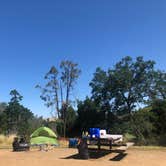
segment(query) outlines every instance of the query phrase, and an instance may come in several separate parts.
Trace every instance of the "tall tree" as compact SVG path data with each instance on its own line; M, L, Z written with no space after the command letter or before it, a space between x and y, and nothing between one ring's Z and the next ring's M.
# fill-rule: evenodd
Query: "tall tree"
M59 96L59 89L61 85L60 84L58 74L58 70L53 66L52 66L49 71L48 71L44 77L44 78L46 81L46 83L44 87L40 86L41 85L36 85L36 88L40 88L41 89L41 93L40 98L44 101L46 106L48 107L53 106L55 106L56 112L55 112L58 116L59 119L60 117L60 112L59 101L60 103Z
M113 69L110 69L106 72L101 70L97 70L97 71L94 75L94 77L90 84L92 88L92 96L96 101L100 96L101 100L100 98L101 103L105 103L105 102L110 105L111 109L116 112L121 114L128 113L130 114L134 108L140 104L145 102L149 94L150 87L152 83L153 77L154 65L154 61L148 60L150 61L145 61L144 62L143 57L138 57L137 56L136 61L133 61L131 57L127 56L117 63ZM103 77L104 77L104 79L100 79ZM100 77L99 79L98 77L99 75Z
M29 125L28 121L33 117L33 113L28 109L21 105L20 102L21 101L23 97L20 95L18 91L14 89L15 90L11 90L10 95L11 95L11 99L9 103L4 112L6 116L7 122L7 134L15 133L17 134L21 134L25 135L27 130L29 126Z
M71 104L71 98L70 96L76 82L79 76L81 71L80 70L78 67L78 64L74 63L71 61L62 61L60 65L60 72L53 66L45 76L46 82L44 89L42 86L38 85L36 87L41 89L42 94L40 95L41 99L45 101L45 102L48 107L52 106L55 107L55 113L57 114L58 118L63 120L64 126L64 136L65 138L66 130L66 123L67 117L66 119L68 109Z
M64 137L66 132L66 127L67 113L69 106L70 102L69 97L71 91L74 87L75 82L76 80L79 76L81 71L77 68L78 64L76 64L70 61L62 61L60 65L61 70L62 70L61 74L61 78L63 85L63 87L67 90L64 90L65 94L64 93L65 97L65 100L63 100L62 106L64 125ZM63 97L62 91L61 89L61 94Z

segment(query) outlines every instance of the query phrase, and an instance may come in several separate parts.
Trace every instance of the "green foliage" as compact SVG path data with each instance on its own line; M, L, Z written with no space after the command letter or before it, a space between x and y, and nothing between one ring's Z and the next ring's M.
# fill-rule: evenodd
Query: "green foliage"
M152 83L153 78L154 62L152 61L145 61L144 62L143 57L138 57L137 56L136 61L133 61L131 57L127 56L117 63L113 69L109 69L107 72L102 70L98 67L90 84L92 88L92 98L99 102L102 106L107 108L107 110L110 109L115 112L119 114L129 113L129 114L135 109L138 104L145 103L149 93L149 88L153 82Z
M73 127L77 117L76 118L76 113L74 109L70 106L67 111L66 120L66 127L68 132L70 132L70 131Z
M149 139L153 136L153 131L155 130L155 126L153 125L152 121L154 117L153 113L149 111L144 110L140 110L136 112L132 115L131 120L132 132L136 137L137 142L139 142L139 144L144 144L144 145L149 143L148 140Z
M158 70L153 72L153 76L154 80L152 86L150 87L150 91L149 95L152 101L159 99L164 100L166 99L166 73L163 71Z
M0 105L0 125L1 123L0 128L0 133L3 133L3 135L6 128L7 128L7 123L6 125L7 118L5 112L4 112L7 106L7 103L3 102L1 102Z
M0 134L4 134L7 135L16 134L22 136L26 136L24 137L29 138L30 134L37 128L41 126L44 122L45 121L41 118L35 117L31 111L27 108L20 104L20 100L21 101L23 97L21 96L17 90L13 90L10 92L11 98L11 99L9 103L8 104L4 103L1 103L0 106L1 111L0 112L0 125L1 123L0 130Z
M11 102L14 103L19 103L22 99L23 98L16 89L10 91L11 98Z
M5 112L4 112L0 114L0 125L1 123L0 128L0 134L6 134L7 126L7 116Z
M41 117L33 116L32 118L28 120L29 125L30 124L28 133L30 134L38 128L42 126L45 126L46 121Z
M52 129L53 131L57 133L57 125L56 121L50 121L49 119L44 122L44 126L45 126ZM58 132L58 134L59 134L59 133Z
M28 124L28 120L32 118L33 116L33 114L28 109L21 105L20 105L19 101L23 100L22 99L22 96L15 90L10 91L11 99L9 103L4 112L5 112L7 120L7 134L9 134L16 133L25 135L26 131L27 130L29 125Z
M107 87L106 86L107 83L109 78L108 73L103 70L102 69L98 67L96 70L96 72L94 74L94 78L92 80L89 85L92 87L92 98L94 98L96 103L102 105L100 106L106 105L104 104L110 101L108 100L110 100L112 96L111 95L108 91Z
M140 110L133 115L133 120L131 126L132 124L133 129L133 133L136 135L137 141L138 144L142 144L147 145L151 144L160 145L166 145L166 137L165 135L166 131L166 127L165 123L166 119L166 101L164 100L155 100L151 105L149 108L147 108Z
M131 142L135 141L136 138L137 137L129 133L125 133L124 136L124 142Z
M99 118L102 118L98 116L98 112L99 112L98 108L95 103L95 102L88 98L86 98L84 102L80 101L78 103L78 112L77 110L78 116L78 124L80 127L82 131L88 130L88 128L92 127L96 127L96 125L100 125L97 123L101 122L99 120Z
M160 135L162 135L166 133L166 100L155 100L152 104L152 111L154 115L155 119L154 117L153 122L156 127L156 133Z
M63 136L64 130L63 132L64 128L64 124L63 120L59 119L56 121L56 130L59 136Z

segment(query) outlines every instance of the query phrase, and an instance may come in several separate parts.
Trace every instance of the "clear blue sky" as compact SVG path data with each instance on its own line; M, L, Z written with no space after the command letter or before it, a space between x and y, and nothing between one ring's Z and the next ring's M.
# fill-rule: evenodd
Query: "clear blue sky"
M156 67L165 71L166 55L166 0L26 0L28 1L20 0L1 0L0 3L0 88L0 102L4 101L8 102L10 98L9 93L11 89L16 89L24 96L23 103L26 107L30 108L33 113L46 117L50 116L50 110L45 107L39 96L39 90L34 88L37 83L42 83L44 75L52 65L58 66L61 60L67 59L78 63L82 71L81 76L73 93L74 97L81 99L90 94L90 90L89 83L97 66L99 66L105 69L112 66L123 57L127 55L134 57L139 56L143 56L147 59L154 59L157 63Z

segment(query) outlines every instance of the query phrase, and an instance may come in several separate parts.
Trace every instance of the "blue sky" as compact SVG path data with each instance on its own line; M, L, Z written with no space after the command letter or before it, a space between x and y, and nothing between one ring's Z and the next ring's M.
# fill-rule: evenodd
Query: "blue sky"
M88 84L92 78L96 68L99 66L104 69L111 67L124 56L128 55L133 57L142 56L146 59L153 59L157 63L156 68L166 70L165 64L166 60L165 54L166 50L166 0L46 0L30 0L26 1L20 0L6 0L4 1L0 0L0 88L0 102L4 101L8 102L10 98L9 93L11 89L17 89L24 97L22 104L31 109L34 114L41 115L45 117L50 116L51 109L46 108L40 98L40 91L34 88L36 84L43 83L43 77L52 65L58 66L61 60L71 60L78 63L82 73L78 81L76 88L73 93L74 98L84 99L86 95L89 95L91 90Z

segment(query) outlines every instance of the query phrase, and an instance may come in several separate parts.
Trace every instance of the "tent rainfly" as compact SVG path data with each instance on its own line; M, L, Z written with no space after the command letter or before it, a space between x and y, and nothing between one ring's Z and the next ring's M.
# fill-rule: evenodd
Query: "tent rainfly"
M41 127L39 128L32 133L30 137L31 138L30 141L31 145L36 145L47 144L54 145L58 145L57 136L50 128L46 127Z

